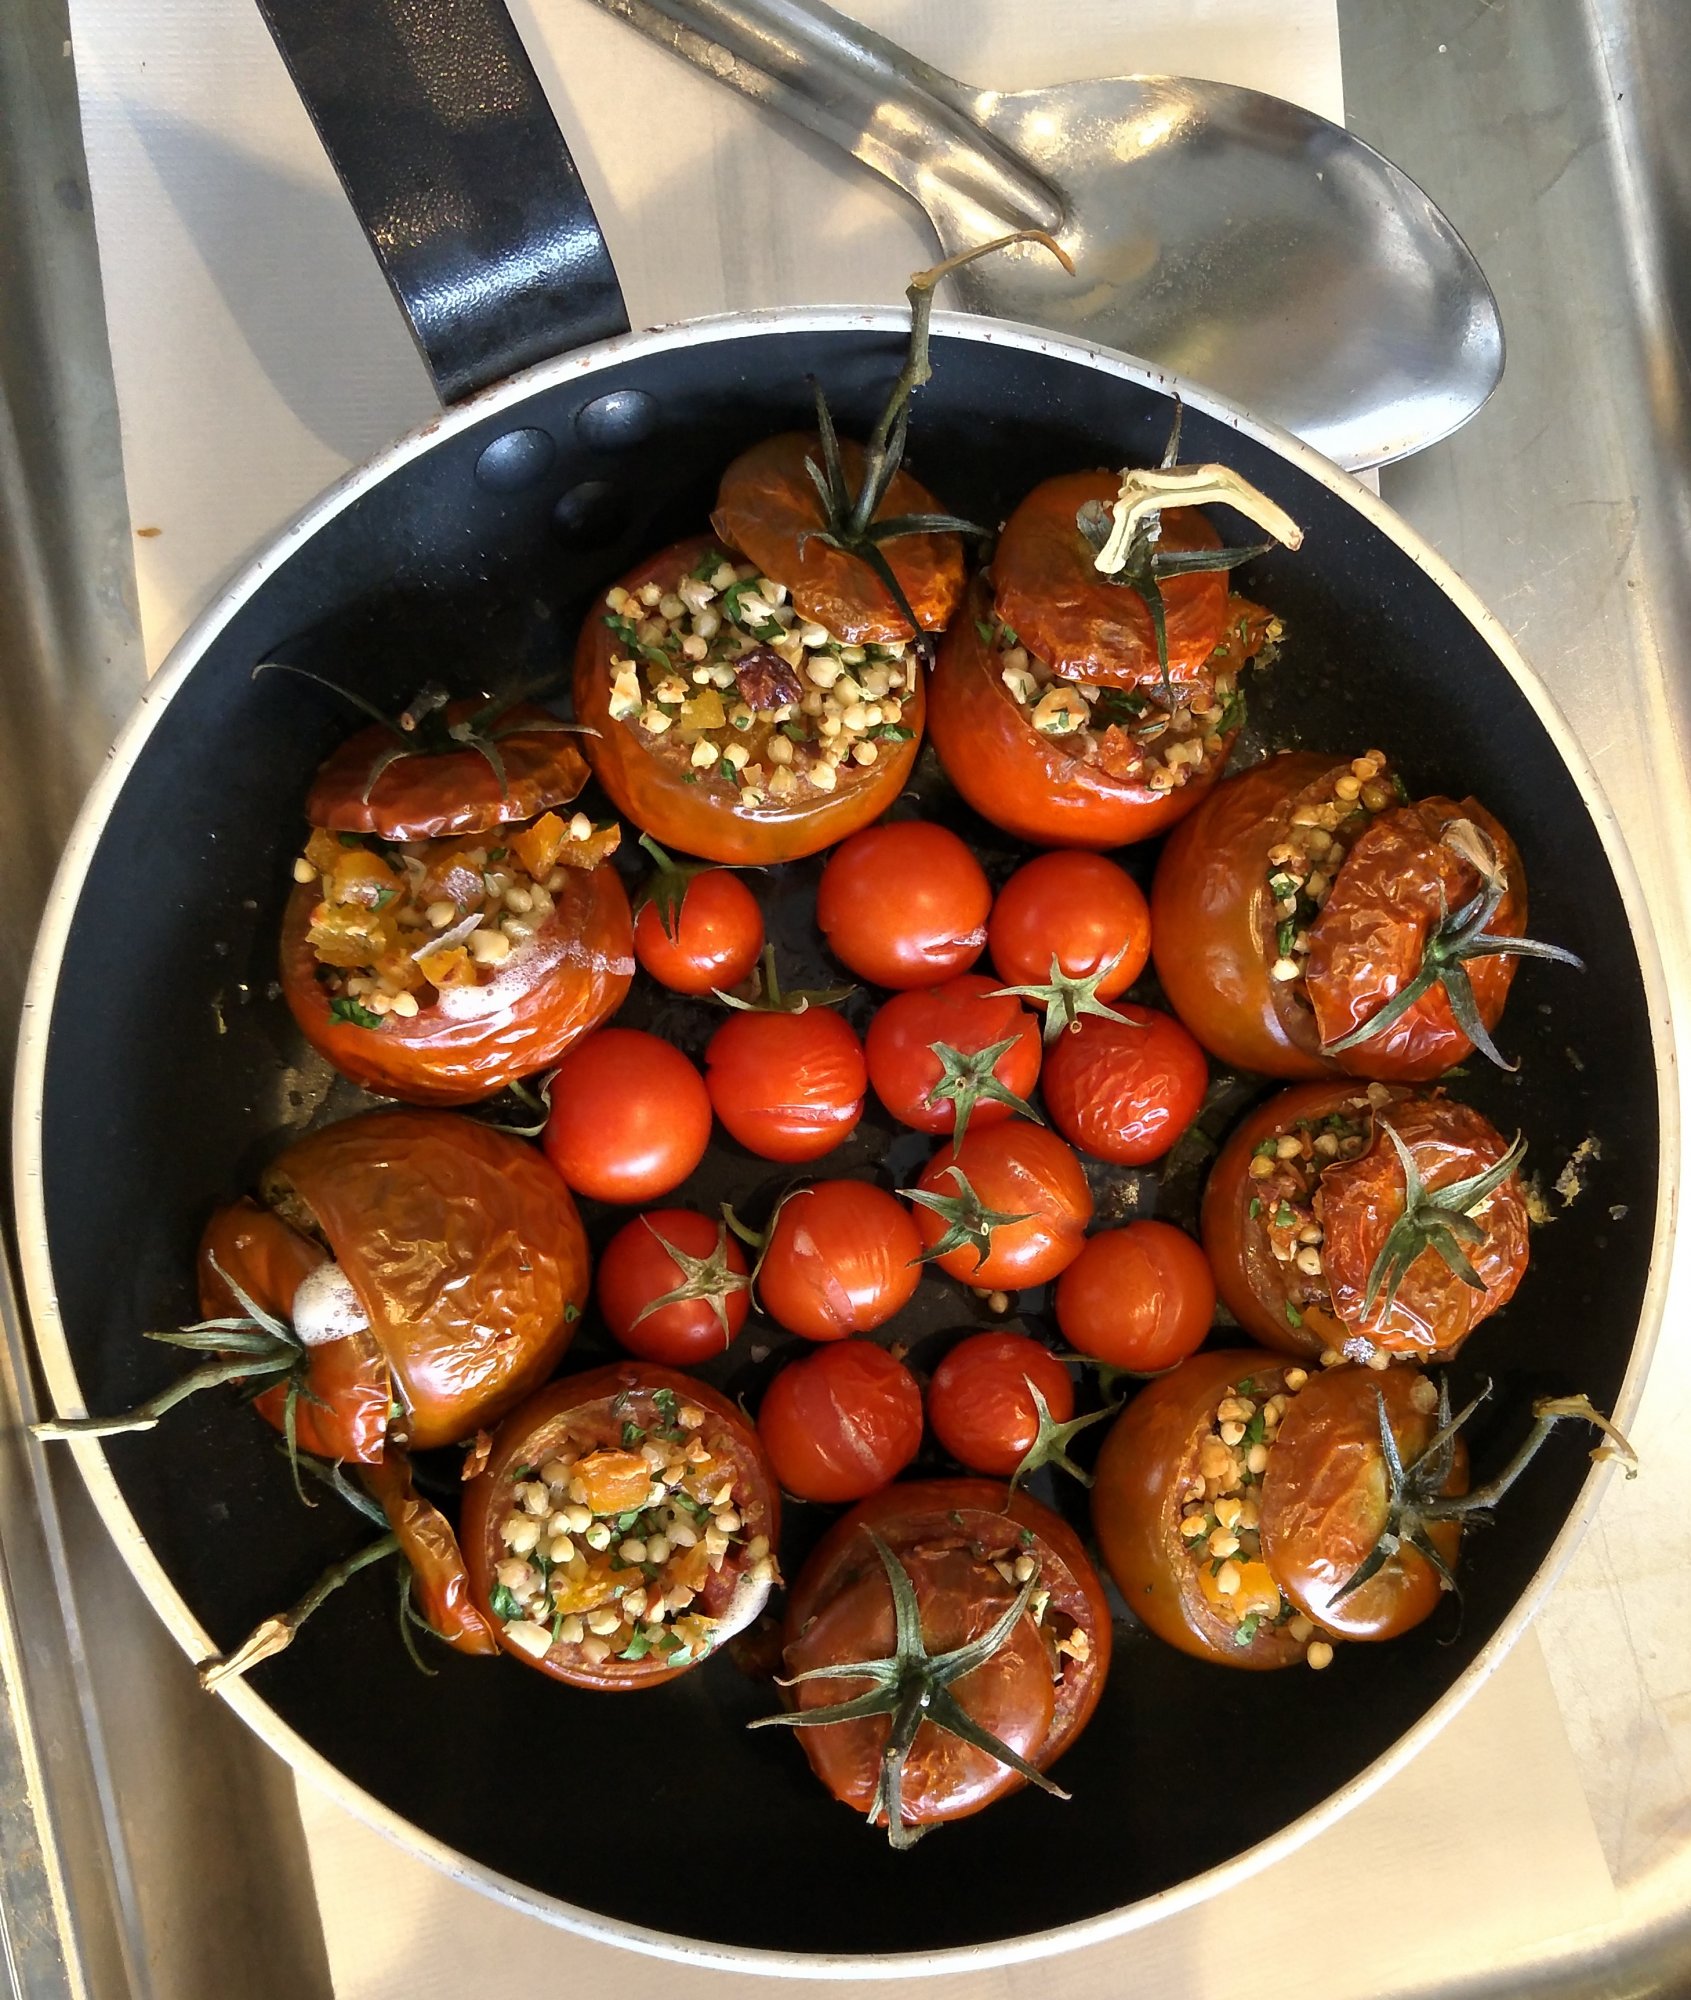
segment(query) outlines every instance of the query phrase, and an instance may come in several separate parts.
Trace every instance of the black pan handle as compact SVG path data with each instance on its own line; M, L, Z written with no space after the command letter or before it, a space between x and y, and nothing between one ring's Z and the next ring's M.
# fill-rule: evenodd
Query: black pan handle
M629 328L622 294L597 218L503 0L258 0L259 7L385 275L403 307L441 398L451 403L529 364Z

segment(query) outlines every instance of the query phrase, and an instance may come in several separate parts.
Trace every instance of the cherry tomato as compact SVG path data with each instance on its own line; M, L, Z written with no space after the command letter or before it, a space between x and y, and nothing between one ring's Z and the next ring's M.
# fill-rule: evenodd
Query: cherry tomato
M755 898L738 877L719 869L706 869L690 877L669 926L656 900L643 901L635 920L632 947L641 966L662 985L682 994L697 995L734 987L750 976L764 945L763 919Z
M705 1054L709 1099L724 1127L739 1143L760 1157L785 1162L808 1161L830 1152L848 1138L861 1118L868 1079L862 1046L852 1029L827 1006L811 1006L802 1012L744 1011L733 1013L714 1034Z
M1377 1350L1397 1357L1450 1358L1475 1326L1512 1297L1528 1261L1528 1215L1519 1177L1512 1175L1468 1212L1481 1237L1456 1246L1480 1285L1461 1279L1423 1236L1404 1243L1410 1255L1389 1301L1383 1279L1371 1306L1366 1301L1375 1266L1405 1211L1403 1166L1383 1126L1389 1124L1409 1151L1428 1193L1497 1167L1509 1150L1507 1141L1475 1110L1452 1100L1376 1085L1377 1103L1356 1082L1342 1079L1286 1089L1256 1108L1232 1134L1211 1171L1204 1198L1202 1232L1221 1296L1242 1326L1269 1346L1306 1358L1331 1350L1365 1361ZM1299 1140L1300 1152L1279 1158L1278 1140Z
M838 639L853 644L897 642L914 636L900 607L869 565L858 556L829 546L816 532L827 525L806 461L823 463L819 437L788 432L762 441L736 459L724 473L712 522L718 536L758 565L763 574L790 589L796 609ZM879 545L923 631L941 631L949 623L963 594L964 578L962 543L955 534L897 536ZM933 496L906 472L896 471L873 517L878 520L942 511ZM846 480L855 488L863 473L864 451L853 439L839 440Z
M758 1414L759 1435L782 1488L802 1499L834 1503L858 1500L887 1484L911 1461L920 1446L923 1425L921 1392L910 1370L881 1347L856 1339L825 1345L782 1368L766 1392Z
M893 1195L860 1180L823 1181L786 1196L777 1208L758 1269L757 1288L761 1307L782 1326L813 1341L832 1341L874 1330L898 1313L914 1295L920 1278L921 1239L908 1211Z
M928 1420L936 1440L950 1455L972 1471L1004 1477L1014 1473L1037 1439L1040 1420L1030 1384L1038 1388L1054 1421L1064 1424L1073 1416L1075 1396L1067 1370L1051 1351L1023 1334L984 1332L966 1338L948 1352L935 1372L928 1390Z
M410 1573L408 1587L412 1605L428 1627L455 1650L471 1656L493 1656L498 1650L493 1624L475 1602L468 1571L456 1534L440 1510L416 1492L408 1454L391 1451L378 1463L362 1468L360 1477L385 1514Z
M989 1076L1015 1097L1027 1099L1038 1080L1042 1053L1038 1022L1017 1000L998 994L995 980L976 974L965 974L937 986L898 993L878 1008L864 1042L870 1082L889 1113L902 1124L930 1133L952 1132L960 1095L973 1101L964 1129L1000 1124L1015 1114L1013 1105L965 1086L946 1088L946 1064L935 1050L940 1043L967 1059L1008 1041L1010 1045L992 1064Z
M1097 1158L1121 1165L1141 1165L1165 1156L1195 1119L1208 1085L1208 1068L1202 1049L1177 1020L1156 1010L1119 1002L1123 1022L1087 1015L1047 1047L1042 1082L1043 1099L1055 1125L1074 1143Z
M980 1637L1016 1600L1018 1585L1007 1583L995 1564L1031 1557L1040 1589L1049 1593L1039 1621L1026 1611L991 1662L954 1682L952 1692L974 1722L1015 1749L1038 1770L1048 1769L1079 1736L1096 1708L1109 1667L1112 1631L1104 1590L1077 1537L1055 1514L1024 1494L983 1479L951 1479L891 1485L854 1508L820 1543L793 1584L784 1629L786 1669L793 1674L890 1655L895 1631L890 1583L871 1536L888 1546L915 1588L923 1645L931 1657ZM910 1827L965 1817L1025 1782L996 1759L923 1721L903 1762L899 1785L901 1818ZM861 1813L869 1809L883 1765L891 1721L882 1715L793 1731L818 1777L832 1794ZM798 1682L789 1699L810 1711L840 1700L839 1679Z
M652 1200L674 1190L697 1167L710 1141L711 1101L699 1072L683 1053L655 1036L638 1030L611 1028L600 1031L568 1054L553 1076L550 1114L541 1139L547 1155L572 1188L593 1199L624 1204Z
M755 800L719 767L701 772L691 761L691 746L672 729L655 735L641 728L638 715L611 715L616 659L626 657L626 648L606 623L602 602L584 622L577 646L572 685L577 720L598 733L580 739L593 774L619 810L668 848L730 865L761 865L816 853L877 819L902 793L921 745L925 696L919 672L901 693L903 738L876 741L877 759L867 766L849 758L835 770L833 791L824 792L803 781L784 795L765 790ZM659 552L622 579L621 587L636 597L647 584L671 593L718 544L711 537L695 537ZM750 729L734 738L748 750L748 763L773 772L767 746L780 728L773 709L758 711Z
M948 1216L920 1204L916 1210L917 1225L929 1255L942 1271L978 1289L1016 1290L1052 1280L1078 1256L1093 1212L1093 1199L1080 1163L1067 1144L1043 1127L1020 1119L968 1133L960 1150L948 1144L931 1158L916 1184L921 1192L948 1201L962 1201L965 1221L979 1210L1021 1218L990 1226L990 1245L983 1256L970 1241L933 1256L948 1231Z
M1098 975L1095 996L1107 1002L1125 991L1143 971L1150 951L1149 909L1142 891L1125 870L1099 855L1060 851L1038 856L1020 866L998 892L989 921L988 942L994 967L1006 985L1033 985L1048 981L1053 960L1064 973L1076 978Z
M825 865L817 895L816 920L831 949L855 974L894 990L932 986L968 970L984 949L992 894L984 872L963 840L946 829L926 821L898 821L867 828L842 844Z
M753 1428L730 1402L696 1379L647 1362L624 1362L551 1384L511 1416L494 1437L486 1466L465 1488L461 1537L474 1595L503 1650L558 1681L611 1691L650 1687L698 1664L759 1616L773 1584L780 1497ZM562 1556L548 1524L559 1511L579 1506L617 1527L607 1548L596 1551L581 1531L570 1530L571 1555ZM694 1525L725 1484L730 1488L728 1547L716 1565ZM587 1631L586 1620L610 1607L619 1610L622 1622L608 1635ZM548 1550L545 1569L527 1559L536 1547ZM703 1463L687 1457L694 1442L705 1447Z
M670 1207L643 1214L621 1227L600 1258L596 1281L599 1307L608 1330L621 1346L644 1359L687 1366L724 1352L743 1327L749 1308L749 1264L743 1249L724 1223L691 1210Z
M1156 1373L1182 1361L1203 1343L1214 1316L1217 1288L1204 1253L1182 1231L1164 1222L1146 1219L1095 1234L1056 1283L1055 1314L1064 1338L1078 1351L1110 1365L1137 1373Z
M571 1340L588 1292L589 1256L586 1238L568 1189L536 1149L479 1121L443 1112L379 1109L321 1128L288 1147L262 1175L261 1194L285 1219L322 1236L369 1318L370 1330L389 1367L403 1412L390 1426L390 1439L420 1450L461 1441L508 1410L552 1371Z

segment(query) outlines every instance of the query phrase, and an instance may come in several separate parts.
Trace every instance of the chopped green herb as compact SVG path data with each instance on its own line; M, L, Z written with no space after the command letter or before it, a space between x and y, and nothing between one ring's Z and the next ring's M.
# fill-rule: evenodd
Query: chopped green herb
M625 1534L634 1528L639 1521L643 1510L637 1508L623 1512L616 1517L615 1526L618 1533Z
M914 730L900 724L884 724L873 733L879 740L890 742L903 742L913 740Z
M695 564L689 574L692 579L701 582L708 582L725 559L721 551L713 547L705 552Z
M1254 1641L1260 1624L1260 1614L1252 1613L1242 1620L1234 1636L1234 1644L1241 1648L1247 1647Z
M732 761L724 757L718 765L717 775L726 782L733 783L739 783L739 771Z
M617 1656L624 1660L636 1661L644 1657L651 1650L651 1640L645 1629L636 1629L628 1646Z
M1256 1385L1253 1377L1248 1377L1241 1380L1237 1385L1237 1393L1244 1395L1254 1394Z
M954 1509L949 1511L948 1517L951 1522L958 1530L962 1530L965 1524L962 1514Z
M397 887L390 887L379 890L373 901L373 909L378 911L384 909L394 900L398 893Z
M1277 946L1281 957L1290 957L1293 953L1297 927L1294 919L1286 919L1278 925L1276 935Z
M1020 1531L1019 1540L1023 1547L1031 1547L1035 1539L1033 1531L1024 1526Z
M1254 1220L1259 1219L1262 1209L1262 1203L1260 1198L1253 1198L1249 1205L1249 1219Z
M675 1422L678 1407L675 1392L666 1386L655 1391L653 1395L653 1403L666 1422Z
M638 639L635 622L627 617L607 614L604 622L629 651L645 659L648 663L667 670L673 668L674 662L663 648Z
M490 1606L495 1616L505 1623L521 1622L524 1615L521 1607L513 1592L501 1582L495 1585L489 1596Z
M504 860L507 856L509 851L506 847L501 846L490 849L489 860L496 862Z
M513 1482L526 1482L534 1477L536 1470L535 1466L526 1463L513 1469L509 1476Z
M1254 1412L1246 1425L1243 1442L1249 1447L1264 1441L1266 1427L1266 1422L1262 1410Z
M572 1324L581 1317L581 1308L573 1301L567 1301L564 1307L564 1318L566 1323Z
M999 627L1004 643L1009 647L1017 647L1020 642L1017 634L1013 628L1001 623Z
M624 1422L621 1433L622 1443L625 1448L629 1448L641 1442L645 1434L643 1428L636 1422L630 1420Z
M364 843L362 838L359 834L350 832L340 832L337 837L342 848L356 849L362 847Z
M790 720L779 724L780 732L795 742L805 742L808 736L808 727L806 723Z
M1284 1309L1284 1313L1288 1324L1294 1328L1303 1326L1303 1317L1296 1306L1287 1300Z
M348 1023L370 1030L379 1030L385 1025L384 1017L373 1012L352 996L340 996L332 1001L329 1009L331 1020Z
M1274 1223L1276 1227L1283 1230L1290 1229L1294 1225L1296 1218L1289 1204L1283 1201L1277 1207L1274 1218Z
M1253 1150L1253 1157L1275 1158L1277 1154L1277 1141L1273 1138L1268 1138L1258 1144Z

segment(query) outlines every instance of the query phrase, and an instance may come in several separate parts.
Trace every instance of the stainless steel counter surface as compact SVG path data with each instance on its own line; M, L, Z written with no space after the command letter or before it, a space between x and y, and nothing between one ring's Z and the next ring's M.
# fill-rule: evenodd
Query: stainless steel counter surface
M1451 559L1506 622L1567 713L1620 815L1659 930L1682 1040L1691 1028L1691 802L1684 742L1691 659L1691 443L1684 319L1691 294L1691 7L1675 0L1340 0L1350 124L1430 187L1478 253L1500 298L1511 351L1503 388L1468 431L1382 479L1385 494ZM0 1868L0 1965L27 1995L300 1996L329 1991L291 1796L278 1767L226 1717L201 1703L71 1480L50 1476L16 1432L31 1391L18 1328L0 1294ZM8 1044L25 949L56 845L142 670L126 588L128 531L68 79L61 0L22 0L0 46L0 731L0 1033ZM1617 1893L1617 1922L1501 1966L1450 1966L1436 1993L1637 1996L1691 1991L1691 1647L1686 1646L1678 1483L1691 1416L1691 1309L1681 1268L1635 1436L1646 1466L1635 1485L1615 1484L1538 1628ZM1365 1921L1437 1923L1400 1883Z

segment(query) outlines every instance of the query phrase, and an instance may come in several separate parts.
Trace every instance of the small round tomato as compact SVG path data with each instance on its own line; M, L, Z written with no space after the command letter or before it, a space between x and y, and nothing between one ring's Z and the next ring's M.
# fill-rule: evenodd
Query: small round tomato
M907 1209L892 1195L864 1181L823 1181L785 1196L773 1217L757 1271L759 1304L781 1326L816 1342L832 1341L879 1328L909 1302L920 1280L921 1240Z
M624 1362L551 1384L514 1413L494 1437L486 1465L465 1487L461 1537L474 1595L503 1650L558 1681L615 1692L653 1686L697 1665L760 1615L775 1578L772 1550L779 1534L779 1496L757 1436L737 1408L699 1380L647 1362ZM711 1510L733 1524L722 1531L727 1547L714 1562L695 1523ZM614 1530L607 1546L595 1549L588 1526L553 1533L556 1516L581 1518L579 1509ZM590 1629L611 1609L619 1615L612 1630ZM715 1502L723 1486L730 1488L726 1510Z
M923 1427L922 1396L912 1372L885 1350L865 1340L855 1339L823 1346L784 1367L767 1389L758 1413L758 1434L782 1488L801 1499L837 1503L861 1499L894 1479L914 1457L920 1445Z
M637 907L632 945L638 962L649 975L676 993L699 995L736 986L750 975L763 948L765 933L761 911L749 889L736 876L717 867L683 872L665 861Z
M572 1189L595 1200L633 1204L657 1198L673 1190L697 1167L710 1141L711 1100L697 1069L677 1048L644 1031L611 1027L598 1032L569 1053L553 1075L550 1113L541 1140L548 1157Z
M984 1331L963 1340L944 1357L930 1382L927 1405L929 1425L941 1447L971 1471L1003 1477L1014 1473L1038 1438L1039 1416L1032 1389L1037 1388L1053 1421L1064 1424L1074 1415L1074 1389L1063 1363L1048 1349L1023 1334Z
M1143 1165L1167 1154L1195 1119L1208 1085L1208 1067L1201 1047L1177 1020L1156 1010L1122 1002L1116 1009L1122 1021L1087 1014L1047 1047L1042 1082L1044 1102L1057 1128L1092 1156L1120 1165Z
M964 1106L964 1129L1002 1124L1018 1110L1004 1095L1026 1101L1038 1079L1042 1055L1038 1022L1018 1001L999 992L992 978L966 973L935 987L899 992L881 1006L871 1022L864 1044L870 1081L886 1110L902 1124L929 1133L951 1133ZM978 1060L994 1049L1001 1050L988 1067Z
M744 1251L725 1224L691 1210L676 1208L645 1213L624 1225L611 1240L600 1259L596 1280L599 1309L611 1334L629 1352L651 1360L686 1366L724 1352L743 1327L749 1308L750 1270Z
M960 837L929 821L886 822L858 833L835 850L824 868L817 895L816 921L833 952L850 970L876 984L896 990L932 986L967 971L985 948L992 892L980 864Z
M827 1006L813 1005L799 1012L735 1011L715 1032L706 1050L706 1080L710 1101L726 1130L746 1149L763 1158L785 1162L809 1161L830 1152L851 1135L862 1115L868 1079L862 1046L853 1030Z
M1048 1282L1079 1255L1095 1205L1081 1165L1071 1148L1044 1127L1019 1119L968 1133L961 1148L948 1144L931 1158L916 1184L917 1222L927 1256L948 1274L980 1290L1015 1290Z
M1158 1373L1196 1352L1209 1331L1216 1305L1216 1286L1203 1251L1182 1231L1164 1222L1146 1219L1095 1234L1056 1283L1055 1314L1064 1338L1079 1352L1134 1373Z
M1116 864L1098 855L1072 851L1039 855L1016 870L997 894L987 928L992 963L1005 985L1036 985L1049 980L1053 963L1070 977L1096 977L1095 996L1107 1002L1126 990L1142 973L1150 951L1149 907L1136 882Z

